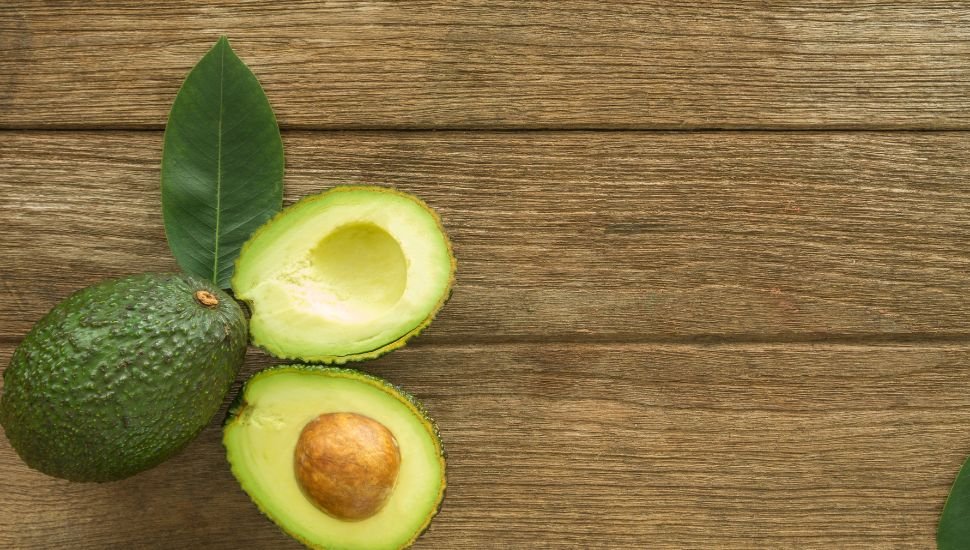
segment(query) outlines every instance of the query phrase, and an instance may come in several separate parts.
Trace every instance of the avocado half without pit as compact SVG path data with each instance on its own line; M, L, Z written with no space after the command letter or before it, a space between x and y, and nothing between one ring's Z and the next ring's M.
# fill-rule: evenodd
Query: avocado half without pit
M285 531L311 548L376 549L408 547L427 527L438 510L445 493L445 459L436 426L420 405L409 395L379 378L348 369L302 365L272 367L251 377L227 417L223 440L234 475L261 511Z
M248 303L252 312L250 331L254 343L278 357L315 362L334 363L373 358L399 347L427 326L450 295L455 273L455 262L450 243L437 216L426 204L412 195L376 186L340 187L302 200L284 210L253 234L241 251L231 283L236 297Z

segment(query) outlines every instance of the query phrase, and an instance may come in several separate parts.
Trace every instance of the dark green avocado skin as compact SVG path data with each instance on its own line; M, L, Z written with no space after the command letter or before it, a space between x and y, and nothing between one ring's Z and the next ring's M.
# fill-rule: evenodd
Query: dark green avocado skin
M204 428L221 405L243 361L248 338L245 314L233 299L207 281L185 274L144 274L103 282L77 292L56 306L34 326L16 350L4 375L3 395L0 399L0 422L9 441L27 465L49 475L75 481L108 481L121 479L157 465L178 452ZM196 300L195 293L201 289L219 298L216 307L208 307Z

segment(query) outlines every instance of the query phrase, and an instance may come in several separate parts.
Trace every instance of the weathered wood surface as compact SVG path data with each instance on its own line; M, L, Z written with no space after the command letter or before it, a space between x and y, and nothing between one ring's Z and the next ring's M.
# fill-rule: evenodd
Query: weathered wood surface
M611 133L364 133L286 133L287 201L340 184L381 183L416 192L439 210L458 250L459 282L450 305L420 341L454 343L528 341L683 341L691 339L793 341L836 339L961 339L970 335L970 214L970 135L962 133L622 133L622 139ZM0 338L18 339L38 317L70 292L106 277L176 267L165 243L159 203L160 132L0 132L0 258Z
M970 396L965 388L970 347L962 345L866 346L807 344L753 345L517 344L513 345L436 345L407 349L365 365L367 370L399 382L422 399L439 422L449 459L449 492L441 513L418 548L673 548L929 548L949 483L969 450ZM101 485L74 484L50 479L23 466L4 439L0 444L0 548L158 548L265 549L298 547L259 516L226 468L217 421L181 455L158 468L123 482ZM267 364L264 356L254 353L246 365L246 375ZM6 363L13 346L1 344L0 361Z
M160 4L128 0L93 3L6 1L0 9L0 127L161 127L177 88L187 71L222 32L229 35L238 51L262 81L283 125L291 128L434 127L492 128L553 127L650 128L768 127L969 128L967 97L970 84L970 10L965 2L913 0L895 2L821 1L579 1L265 2L167 2Z
M809 1L479 2L30 2L17 0L0 5L0 370L32 323L68 293L107 277L175 267L164 240L158 190L161 135L168 109L186 72L223 32L261 80L285 131L287 202L338 184L381 183L416 192L439 210L456 246L461 269L454 297L429 330L406 349L361 366L414 392L438 420L449 455L449 495L421 548L928 548L948 487L970 447L970 296L970 60L970 3L917 0L894 2ZM299 547L259 516L226 468L217 419L182 455L156 469L120 483L87 486L54 480L27 469L0 436L0 548L146 548L279 549ZM240 379L272 362L254 349ZM807 131L581 131L574 130L758 129ZM931 132L840 131L923 129Z

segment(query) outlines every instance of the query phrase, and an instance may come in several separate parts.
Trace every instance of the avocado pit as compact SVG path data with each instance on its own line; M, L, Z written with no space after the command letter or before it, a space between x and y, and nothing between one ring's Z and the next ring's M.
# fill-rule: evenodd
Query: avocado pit
M296 477L302 490L317 507L337 519L352 521L365 519L374 515L384 506L396 483L401 461L399 446L393 434L382 424L366 416L354 413L342 412L323 414L310 421L303 429L297 442L294 463Z

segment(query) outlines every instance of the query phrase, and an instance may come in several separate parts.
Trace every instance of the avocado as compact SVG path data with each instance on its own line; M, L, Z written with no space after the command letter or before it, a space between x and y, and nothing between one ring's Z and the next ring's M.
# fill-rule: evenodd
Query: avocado
M381 379L351 369L305 365L272 367L253 376L246 384L226 418L223 440L232 472L259 509L287 533L313 549L391 549L408 547L429 525L443 501L446 484L444 454L436 426L415 398Z
M240 251L231 285L237 298L247 302L253 312L250 327L253 342L277 357L312 362L335 363L374 358L401 346L429 324L450 295L455 273L455 258L439 218L423 201L406 193L375 186L338 187L303 200L287 208L255 232Z
M4 374L3 394L0 400L0 421L11 444L27 465L48 475L75 481L108 481L121 479L155 466L180 450L202 430L219 408L243 360L247 343L247 324L241 308L229 296L205 280L182 274L144 274L103 282L78 291L53 308L31 330L16 349Z

